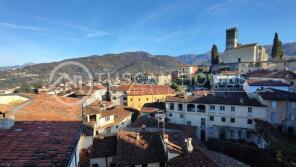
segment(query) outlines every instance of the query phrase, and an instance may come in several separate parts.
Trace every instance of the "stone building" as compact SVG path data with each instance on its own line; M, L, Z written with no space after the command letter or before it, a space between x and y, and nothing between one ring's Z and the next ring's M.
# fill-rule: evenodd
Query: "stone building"
M238 38L237 40L238 33L237 28L231 28L226 30L226 48L224 53L220 62L229 63L254 63L266 61L268 60L268 55L264 47L261 46L256 43L242 45L238 43Z

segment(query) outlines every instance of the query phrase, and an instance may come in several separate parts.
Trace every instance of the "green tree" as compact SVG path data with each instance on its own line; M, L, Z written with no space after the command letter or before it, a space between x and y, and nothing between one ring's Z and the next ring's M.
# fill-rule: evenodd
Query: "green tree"
M178 92L181 90L179 85L176 84L178 83L172 83L171 88Z
M219 64L219 54L217 46L214 44L211 51L211 64L214 65L215 64Z
M284 54L282 46L282 42L279 40L278 33L275 33L275 34L273 42L271 57L276 60L282 59Z

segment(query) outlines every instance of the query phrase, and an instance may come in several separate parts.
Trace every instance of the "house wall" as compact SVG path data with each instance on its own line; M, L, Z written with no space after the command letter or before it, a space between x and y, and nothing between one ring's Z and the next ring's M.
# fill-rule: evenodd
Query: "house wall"
M127 92L123 91L110 91L110 99L113 105L126 105Z
M266 108L264 107L241 106L237 105L232 105L210 104L205 104L205 112L197 112L197 106L202 104L195 104L195 112L187 112L187 105L193 103L166 102L166 116L169 120L169 122L179 124L183 124L188 125L188 120L191 125L197 127L197 137L200 137L200 133L202 129L206 131L206 137L219 137L219 133L220 129L226 127L226 136L229 138L246 138L247 131L254 131L255 127L254 118L257 118L265 120L266 118ZM183 104L182 112L178 110L178 104ZM170 108L170 103L174 104L174 108L172 111ZM250 140L254 141L255 136L251 134ZM249 107L253 108L251 113L247 112ZM224 106L226 110L220 110L220 106ZM248 119L252 119L252 124L248 124ZM235 118L235 123L231 122L231 118ZM231 107L235 107L235 111L231 111ZM201 123L202 119L206 120L204 124ZM225 117L225 122L222 122L222 117ZM210 105L211 106L215 106L215 109L211 109ZM214 120L209 119L214 116ZM179 115L183 114L183 118Z
M158 79L157 84L160 85L171 85L171 79L172 79L171 75L161 75L157 77Z
M257 89L262 89L271 88L280 90L287 91L289 90L289 87L287 86L251 86L246 83L243 85L244 90L248 93L248 94L256 92Z
M28 98L22 97L23 96L13 95L7 95L1 96L0 94L0 104L14 104L21 103L28 100Z
M141 108L145 105L143 104L150 103L159 101L160 102L165 101L166 96L173 96L176 94L163 94L161 95L148 95L132 96L128 96L127 99L127 106L130 107L134 108L140 111L141 111Z
M120 122L118 122L118 123L111 126L110 128L110 132L109 133L106 127L102 128L98 127L96 127L95 126L96 132L97 130L100 135L109 136L116 135L119 129L121 128L128 127L131 123L131 116L128 117Z
M98 164L99 167L109 167L111 162L112 162L113 157L102 157L98 158L90 158L90 167L92 167L92 165L97 164ZM107 165L106 162L106 158L107 160Z

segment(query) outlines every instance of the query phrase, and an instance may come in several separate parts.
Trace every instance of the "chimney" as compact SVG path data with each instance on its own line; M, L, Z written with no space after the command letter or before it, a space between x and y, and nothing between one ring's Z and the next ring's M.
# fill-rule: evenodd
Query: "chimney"
M136 135L136 141L140 141L140 133L137 132Z
M189 139L185 139L185 141L187 144L187 149L188 153L192 153L193 152L192 139L193 138L187 138Z
M244 101L243 97L240 97L240 102L241 104L245 102Z
M163 136L164 142L168 143L169 142L169 138L168 134L164 134Z

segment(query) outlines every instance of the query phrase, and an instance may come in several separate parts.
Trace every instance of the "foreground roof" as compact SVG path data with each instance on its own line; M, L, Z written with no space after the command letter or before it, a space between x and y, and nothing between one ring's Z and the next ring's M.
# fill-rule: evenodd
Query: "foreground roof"
M8 166L67 166L71 157L71 154L77 143L79 139L80 135L80 130L81 122L74 122L34 121L25 121L20 122L16 122L12 128L8 129L0 129L0 164L4 164Z
M250 106L265 107L261 102L254 98L250 98L245 92L217 92L209 94L206 96L200 96L202 97L194 96L181 97L173 96L167 96L165 101L168 102L176 102L189 103L208 104L218 104L233 105Z
M114 161L117 166L125 166L141 164L146 164L156 162L165 162L166 158L165 157L165 151L159 135L158 132L152 132L140 131L136 129L130 129L122 129L118 132L117 155L115 159L114 157ZM139 134L139 138L137 141L137 132Z
M93 145L91 147L90 158L107 157L114 156L116 155L117 147L117 136L107 136L109 137L99 138L98 137L93 139Z
M268 100L283 100L296 101L296 93L294 93L286 91L276 89L268 88L270 89L266 89L258 91L257 90L257 94L263 98L263 99Z

